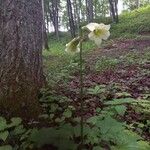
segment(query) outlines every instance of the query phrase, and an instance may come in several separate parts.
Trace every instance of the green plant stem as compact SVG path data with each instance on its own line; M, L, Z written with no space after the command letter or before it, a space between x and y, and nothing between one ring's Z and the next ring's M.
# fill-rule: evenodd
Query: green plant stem
M80 147L81 145L80 150L84 149L83 148L84 142L84 132L83 134L84 130L84 115L83 117L84 109L83 94L83 63L82 50L82 46L83 38L82 40L83 36L81 24L81 18L80 16L82 8L82 4L81 0L79 0L79 12L78 19L79 23L78 21L79 25L79 36L81 37L80 48L80 99L81 119L80 123L81 129L81 140Z
M80 99L81 109L80 107L81 111L81 123L80 121L81 129L81 150L83 148L83 144L84 138L83 133L84 125L83 114L84 110L82 109L84 109L83 98L83 64L82 49L82 42L81 40L80 47ZM82 30L80 26L80 37L82 37Z

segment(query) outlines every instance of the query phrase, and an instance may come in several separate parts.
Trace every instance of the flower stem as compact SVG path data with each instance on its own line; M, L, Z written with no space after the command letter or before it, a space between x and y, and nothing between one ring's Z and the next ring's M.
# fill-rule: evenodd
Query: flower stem
M82 49L82 42L81 40L80 47L80 105L81 109L80 107L81 111L81 120L80 124L81 128L81 150L83 148L84 138L83 132L84 126L84 120L83 116L84 118L83 114L84 110L82 109L84 109L83 98L83 64ZM82 37L82 30L80 26L80 37Z
M82 49L82 45L83 39L82 41L81 39L80 46L80 103L81 119L80 124L81 130L80 137L81 135L81 140L80 147L81 145L80 150L84 149L83 148L84 142L84 115L83 117L84 113L83 115L84 111L84 107L83 96L83 64ZM79 35L81 38L82 39L83 37L82 29L81 24L81 15L80 17L82 9L82 4L81 0L77 1L79 2L79 13L78 17L79 29Z

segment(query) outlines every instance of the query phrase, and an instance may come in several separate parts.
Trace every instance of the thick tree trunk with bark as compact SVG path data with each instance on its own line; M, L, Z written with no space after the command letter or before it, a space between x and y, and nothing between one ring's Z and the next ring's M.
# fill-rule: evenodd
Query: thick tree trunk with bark
M0 0L0 107L5 108L14 114L22 115L26 115L28 117L37 113L39 108L39 105L37 99L37 94L40 88L44 85L45 81L43 74L42 63L42 44L43 40L42 39L43 33L42 29L43 21L42 8L42 4L41 0L11 0L13 1L7 0Z

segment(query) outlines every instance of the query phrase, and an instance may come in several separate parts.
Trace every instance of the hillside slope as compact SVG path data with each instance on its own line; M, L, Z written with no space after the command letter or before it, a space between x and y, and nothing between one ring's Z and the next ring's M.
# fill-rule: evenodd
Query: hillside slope
M150 32L150 5L146 6L148 7L143 7L130 12L122 13L124 14L120 15L119 19L120 19L118 24L113 24L112 27L111 31L112 35L112 37L116 37L115 38L123 36L126 37L131 37L131 35L142 34L149 34Z

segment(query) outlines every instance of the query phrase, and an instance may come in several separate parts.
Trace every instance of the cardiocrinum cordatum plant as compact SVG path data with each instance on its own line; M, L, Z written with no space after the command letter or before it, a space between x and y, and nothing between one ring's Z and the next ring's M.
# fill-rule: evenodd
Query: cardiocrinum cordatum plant
M86 40L84 40L86 37L87 35L90 40L91 40L99 47L100 47L103 40L107 40L109 38L110 34L109 29L110 29L110 25L106 25L102 23L98 24L99 23L90 23L80 28L80 34L79 36L75 38L67 44L66 43L66 47L65 51L72 54L76 53L80 53L80 95L81 111L81 147L83 144L83 123L84 125L83 116L83 108L84 104L83 99L83 66L82 49L82 43ZM88 36L87 34L84 35L82 31L85 30L88 32ZM86 33L85 31L84 33Z

